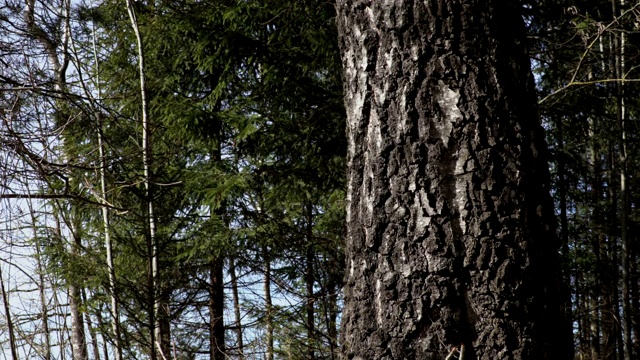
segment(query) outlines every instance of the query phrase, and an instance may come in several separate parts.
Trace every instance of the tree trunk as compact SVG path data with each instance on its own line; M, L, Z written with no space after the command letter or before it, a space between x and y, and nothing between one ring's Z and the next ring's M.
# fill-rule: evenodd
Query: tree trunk
M51 360L51 334L49 326L49 311L46 293L45 278L45 270L43 262L43 257L40 242L35 242L35 251L36 271L38 278L38 293L41 306L42 330L44 340L44 344L41 355L43 360ZM34 234L37 234L37 222L35 213L32 202L28 202L29 213L31 218L32 230ZM10 334L10 338L14 336L10 333L13 331L12 327L9 323L9 319L7 319L7 324Z
M314 271L314 261L315 255L313 247L313 205L309 202L306 206L307 213L306 246L305 276L306 290L306 316L307 338L307 360L315 360L315 350L316 344L315 337L315 307L314 286L315 282Z
M555 120L557 133L556 139L558 148L557 163L557 177L559 204L560 232L561 254L561 263L563 270L563 281L569 288L572 280L570 263L569 226L568 213L567 215L568 206L567 202L568 198L566 170L567 157L565 153L565 131L562 117ZM564 315L569 326L573 326L574 317L573 316L573 303L571 290L566 291L563 305Z
M329 359L333 360L337 359L337 338L338 334L337 327L337 322L338 310L337 301L339 289L338 278L335 273L335 269L340 268L333 257L329 257L325 255L322 256L322 266L325 272L326 279L321 282L322 286L321 291L323 300L321 306L323 310L323 319L325 323L326 331L325 335L328 342L329 350Z
M235 260L234 256L229 256L229 271L231 280L234 311L236 336L237 339L238 357L240 360L244 360L244 353L243 332L242 321L240 309L240 300L238 290L238 281L236 273Z
M96 330L94 326L93 327L93 322L90 315L88 313L86 319L87 327L89 334L89 339L91 343L92 347L93 355L94 359L99 360L100 358L100 348L98 344L98 340ZM87 303L87 299L86 290L82 288L82 297L83 303Z
M68 284L68 293L69 309L71 316L71 339L73 360L87 360L88 356L85 335L83 316L80 311L81 301L81 292L79 288L73 284Z
M226 360L226 355L224 329L223 317L224 307L224 298L223 287L224 283L223 272L223 260L220 257L210 264L209 304L210 345L210 360Z
M149 262L149 308L150 344L150 354L152 360L158 358L156 353L160 353L160 358L169 358L170 348L169 306L163 296L158 296L163 290L159 284L159 261L158 240L156 234L156 223L154 209L154 193L152 185L153 180L151 172L152 160L151 136L152 132L149 114L149 106L146 82L146 74L144 48L136 13L131 0L126 0L126 6L132 29L135 33L139 76L142 116L141 120L142 130L142 142L141 146L144 177L143 179L145 190L146 226L146 232Z
M105 173L107 166L105 150L103 139L103 119L101 114L96 108L98 127L98 145L100 161L100 173L101 199L97 200L103 204L101 209L102 213L107 267L109 284L108 291L110 299L111 309L110 308L112 321L111 326L113 333L113 338L115 354L115 360L122 360L122 348L121 344L119 306L117 294L115 269L113 251L113 245L111 237L110 221L107 196L106 175Z
M10 310L8 295L4 284L4 280L3 275L2 268L0 265L0 295L1 293L3 303L5 316L6 326L8 330L9 338L9 346L12 360L18 360L17 349L17 344L14 331L12 316Z
M629 285L630 283L629 271L630 267L629 260L629 237L628 233L629 207L629 196L627 186L627 165L626 120L624 90L624 86L622 81L616 81L616 113L619 141L618 148L620 152L619 157L620 189L620 194L621 210L620 215L621 237L621 247L622 303L622 321L624 352L624 360L632 360L631 336L631 305ZM624 31L619 34L615 33L613 36L613 50L615 62L615 74L617 79L623 79L625 74L624 56L625 44ZM619 13L617 7L618 0L611 0L612 10L615 19ZM620 0L620 5L624 8L624 1Z
M266 360L274 360L274 340L273 307L271 295L271 261L269 255L269 250L267 246L264 246L263 251L263 256L265 264L264 286L265 304L266 341Z
M606 253L603 253L602 239L604 235L602 226L603 220L602 213L600 208L602 189L600 169L600 153L597 138L596 140L597 128L597 119L591 116L588 120L589 148L588 162L590 170L588 180L590 185L591 199L589 224L591 228L590 231L590 239L591 249L595 258L595 274L591 280L591 285L589 288L590 302L589 310L590 330L591 359L596 360L600 359L601 350L600 345L601 336L600 315L602 311L601 301L603 298L602 277L605 272ZM593 76L589 74L589 80Z
M442 359L455 354L466 359L572 359L571 329L563 319L561 276L557 251L559 245L549 189L546 147L537 112L529 60L524 47L525 33L517 2L482 0L471 1L447 0L391 2L361 0L337 1L340 41L344 67L349 149L348 153L347 226L345 303L342 335L343 359Z
M74 278L67 280L69 310L71 318L71 340L73 360L88 360L88 351L87 347L84 323L84 316L81 310L82 303L82 288L76 282ZM82 243L78 233L78 227L76 223L75 214L70 214L71 219L66 221L70 228L71 235L73 238L73 242L69 244L69 251L73 257L80 255L79 251L82 247ZM62 234L60 223L56 223L58 235Z

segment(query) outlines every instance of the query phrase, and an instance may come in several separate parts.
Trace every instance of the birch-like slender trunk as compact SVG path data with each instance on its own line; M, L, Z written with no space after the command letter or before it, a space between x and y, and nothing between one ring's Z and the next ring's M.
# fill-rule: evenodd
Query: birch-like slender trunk
M164 334L162 330L168 330L158 322L164 317L159 312L169 309L158 301L158 250L155 221L151 170L152 160L151 137L151 122L149 116L149 106L147 96L144 45L136 14L131 0L126 0L126 5L132 28L135 34L138 59L138 66L140 87L142 118L142 153L146 207L147 215L147 242L149 262L149 281L148 285L149 301L149 317L151 353L151 359L156 360L158 351L168 357L170 349L169 333Z
M107 164L105 158L105 153L103 137L103 126L101 113L97 113L98 123L99 123L98 142L100 161L100 175L102 211L104 235L109 286L108 292L109 292L111 311L111 325L113 333L113 337L115 356L115 360L123 360L122 353L119 312L119 304L117 296L118 292L116 285L116 278L113 253L113 246L111 237L109 211L107 196L106 177L105 173Z
M630 269L629 259L630 255L629 249L630 247L628 230L629 208L629 197L627 185L627 149L626 116L624 93L625 59L625 36L624 31L613 35L614 44L615 74L618 81L616 81L616 113L619 141L619 152L620 194L621 208L620 218L621 234L621 242L622 302L622 327L623 333L624 355L624 360L631 360L632 356L631 316L630 283L629 269ZM619 12L618 7L618 0L611 0L612 8L614 19L618 16ZM624 7L624 0L620 0L620 7Z
M104 118L101 108L102 97L101 84L99 77L100 71L100 62L98 58L98 52L95 27L92 32L92 42L93 50L95 86L97 91L97 98L94 98L92 93L86 85L81 72L78 73L81 85L88 99L92 99L91 105L94 117L97 124L97 134L99 158L99 172L100 192L94 192L97 202L101 204L102 222L105 247L108 281L108 285L107 292L110 298L111 326L113 333L115 360L122 360L122 353L119 312L119 304L117 295L116 280L113 252L113 245L111 235L108 193L107 191L106 170L108 165L106 159L106 153L104 137ZM77 52L73 38L70 45L74 52Z

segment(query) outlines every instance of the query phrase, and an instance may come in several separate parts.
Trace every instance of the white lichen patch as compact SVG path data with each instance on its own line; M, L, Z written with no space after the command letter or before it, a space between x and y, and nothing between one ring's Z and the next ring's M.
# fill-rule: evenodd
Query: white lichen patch
M384 55L386 66L387 69L391 69L393 67L394 63L394 59L393 50L392 50L384 53Z
M380 279L376 279L375 291L375 295L376 317L377 325L382 326L383 322L383 312L384 308L382 302L382 283Z
M455 184L455 204L458 211L459 225L464 235L466 232L467 225L465 220L468 213L466 209L468 184L471 180L470 178L471 174L468 174L465 167L469 159L469 152L466 146L463 145L457 153L456 165L454 174L456 179Z
M411 58L413 61L417 61L419 57L419 49L417 45L413 45L412 47L411 45L410 54Z
M408 190L412 192L414 192L416 189L417 175L418 171L417 167L413 167L409 176L409 181Z
M350 259L348 260L349 264L349 278L353 278L355 270L354 261Z
M376 157L378 156L382 147L382 137L381 124L379 116L377 111L374 107L371 111L368 127L367 138L367 144L369 145L369 149L374 152L373 156ZM373 143L376 146L372 146Z
M441 79L438 84L438 90L436 93L436 99L440 108L441 114L441 118L434 122L439 135L445 147L448 147L451 134L453 130L453 124L462 118L462 114L457 105L459 98L459 92L451 90Z

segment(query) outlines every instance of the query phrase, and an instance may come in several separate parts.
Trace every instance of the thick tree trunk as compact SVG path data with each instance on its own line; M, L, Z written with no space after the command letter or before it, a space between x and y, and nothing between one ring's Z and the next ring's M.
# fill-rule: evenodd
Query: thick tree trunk
M342 337L344 359L443 359L462 350L464 359L572 359L570 329L563 319L561 280L557 250L559 243L555 231L544 140L537 112L530 67L524 47L524 27L517 8L519 2L482 0L471 1L445 0L390 2L362 0L338 0L338 22L344 69L349 144L348 159L348 193L345 303Z
M88 354L85 336L84 322L83 315L80 310L81 302L81 292L79 288L73 284L68 284L68 293L69 309L71 316L71 341L73 357L73 360L88 360Z

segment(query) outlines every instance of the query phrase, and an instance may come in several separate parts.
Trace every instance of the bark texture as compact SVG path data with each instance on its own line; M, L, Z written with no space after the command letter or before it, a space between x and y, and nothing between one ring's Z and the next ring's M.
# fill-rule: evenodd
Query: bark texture
M561 286L553 205L550 196L546 152L524 40L524 25L516 2L503 0L437 0L417 1L339 0L337 4L340 39L344 67L349 146L348 157L347 261L342 339L344 359L444 359L464 347L463 359L572 359L570 332L563 319Z

